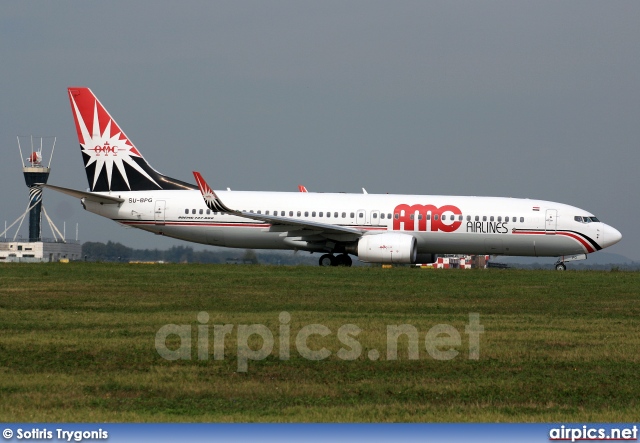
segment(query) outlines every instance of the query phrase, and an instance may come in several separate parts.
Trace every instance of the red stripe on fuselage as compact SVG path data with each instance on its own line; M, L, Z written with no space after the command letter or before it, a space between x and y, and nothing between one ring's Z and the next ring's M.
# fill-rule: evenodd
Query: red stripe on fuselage
M227 227L238 227L261 228L268 228L272 226L271 224L249 223L231 223L201 222L197 221L187 222L175 222L167 221L163 222L147 221L123 221L115 220L122 224L131 225L149 225L156 226L154 225L187 226L204 226ZM369 231L381 230L386 231L387 227L356 226L355 226L352 226L356 228ZM335 225L339 227L343 225ZM310 227L307 229L315 229ZM295 226L294 224L289 226Z
M559 235L566 236L572 238L582 244L585 249L589 253L595 252L595 250L591 244L577 234L571 232L557 231L553 235ZM514 231L513 234L538 235L552 235L545 232L546 231Z

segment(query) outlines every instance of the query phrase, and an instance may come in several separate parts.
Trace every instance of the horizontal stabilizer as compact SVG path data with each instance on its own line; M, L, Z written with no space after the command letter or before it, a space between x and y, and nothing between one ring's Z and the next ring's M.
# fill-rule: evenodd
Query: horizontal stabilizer
M121 198L89 192L76 190L67 188L44 184L39 185L39 186L69 195L77 198L104 204L116 204L123 203L125 200Z

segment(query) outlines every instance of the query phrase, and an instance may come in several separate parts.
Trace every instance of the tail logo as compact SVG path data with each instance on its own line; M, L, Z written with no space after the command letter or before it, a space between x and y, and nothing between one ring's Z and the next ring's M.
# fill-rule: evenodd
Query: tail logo
M107 142L106 141L105 145L101 146L98 145L91 149L96 153L96 157L100 156L102 152L105 156L109 156L110 152L113 156L117 156L117 154L120 149L118 146L112 146Z
M136 171L159 189L163 188L141 166L144 162L142 156L116 124L97 99L93 97L92 116L91 112L91 105L83 112L90 115L83 115L73 93L70 95L73 105L73 109L78 127L78 132L82 153L86 154L85 161L85 169L94 164L93 183L90 179L91 189L95 188L103 169L106 171L108 189L112 190L112 180L115 168L130 191L131 185L124 165ZM92 122L91 129L88 128L88 122ZM141 159L140 164L133 159Z

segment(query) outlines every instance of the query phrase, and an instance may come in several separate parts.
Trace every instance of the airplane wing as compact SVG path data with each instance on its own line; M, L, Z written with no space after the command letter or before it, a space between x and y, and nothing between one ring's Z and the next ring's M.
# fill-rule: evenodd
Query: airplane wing
M85 199L91 201L104 204L116 204L123 203L125 200L121 198L105 195L71 189L52 185L44 184L39 184L38 186L49 189L59 192L81 199Z
M359 229L349 227L316 222L312 221L300 220L283 217L267 215L235 210L226 206L203 178L199 172L193 171L194 176L202 194L207 207L213 211L222 212L249 219L263 221L269 223L273 226L283 226L282 231L315 231L314 234L328 234L333 235L337 234L341 235L348 234L357 239L366 232Z

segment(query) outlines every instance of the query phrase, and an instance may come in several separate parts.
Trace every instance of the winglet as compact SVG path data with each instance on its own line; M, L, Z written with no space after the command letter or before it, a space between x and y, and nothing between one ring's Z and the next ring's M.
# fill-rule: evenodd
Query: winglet
M194 176L197 184L201 192L206 205L210 209L216 212L223 212L230 213L237 212L226 207L215 193L207 183L199 172L193 171Z
M306 193L308 192L307 188L303 185L299 184L298 186L299 192Z

